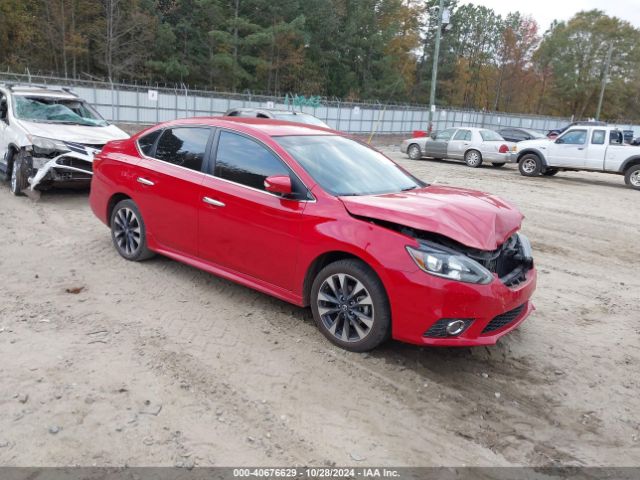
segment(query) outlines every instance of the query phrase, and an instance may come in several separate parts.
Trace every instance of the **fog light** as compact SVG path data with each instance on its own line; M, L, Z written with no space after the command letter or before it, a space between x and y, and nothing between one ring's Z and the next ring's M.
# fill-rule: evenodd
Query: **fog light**
M452 320L448 322L445 329L448 335L452 336L456 336L462 333L466 327L466 322L462 320L458 319L459 320Z

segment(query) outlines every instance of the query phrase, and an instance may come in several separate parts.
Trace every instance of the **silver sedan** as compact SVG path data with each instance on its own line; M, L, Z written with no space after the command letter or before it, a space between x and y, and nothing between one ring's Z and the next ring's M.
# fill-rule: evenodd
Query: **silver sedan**
M401 151L406 154L412 159L416 160L426 157L438 159L446 158L460 160L464 160L469 167L478 168L484 161L489 162L496 167L500 167L509 161L510 151L515 147L514 143L505 141L497 132L486 129L471 127L462 127L460 128L449 128L437 133L434 137L421 137L404 140L401 145Z

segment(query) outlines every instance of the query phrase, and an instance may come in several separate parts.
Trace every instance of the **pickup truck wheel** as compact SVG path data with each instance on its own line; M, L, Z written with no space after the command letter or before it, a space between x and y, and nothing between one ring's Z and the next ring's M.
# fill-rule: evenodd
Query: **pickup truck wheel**
M467 165L472 168L478 168L482 163L482 157L479 151L475 150L470 150L465 153L464 160Z
M519 170L522 175L531 177L540 175L542 168L542 164L541 160L537 155L533 154L528 154L523 156L519 163Z
M419 145L415 144L411 144L408 148L407 153L410 159L415 160L420 160L422 157L422 153Z
M544 176L552 176L556 175L559 171L558 169L551 168L547 168L542 174Z
M640 163L639 165L635 165L627 169L625 173L625 183L635 189L640 190Z
M29 185L28 182L28 172L31 161L30 157L24 151L20 151L14 158L10 178L10 190L13 195L18 196L23 195L23 191L27 189Z

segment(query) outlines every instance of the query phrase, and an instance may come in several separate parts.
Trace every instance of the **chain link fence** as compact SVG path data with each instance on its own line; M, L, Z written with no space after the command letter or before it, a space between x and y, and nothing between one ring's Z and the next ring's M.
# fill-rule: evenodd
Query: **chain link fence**
M13 82L23 84L71 87L75 93L93 105L105 119L115 123L150 124L186 117L222 115L231 108L245 107L293 110L309 113L319 118L335 129L354 134L409 134L416 130L428 130L428 106L407 104L371 102L351 102L315 97L311 99L294 96L257 95L250 93L229 93L188 89L187 87L173 88L82 80L73 80L50 76L39 76L5 72L0 74L0 83ZM570 118L529 115L521 115L447 108L440 108L433 115L434 130L460 126L482 127L497 130L507 127L523 127L543 132L563 126L570 122ZM640 127L626 124L618 127L633 130L640 136Z

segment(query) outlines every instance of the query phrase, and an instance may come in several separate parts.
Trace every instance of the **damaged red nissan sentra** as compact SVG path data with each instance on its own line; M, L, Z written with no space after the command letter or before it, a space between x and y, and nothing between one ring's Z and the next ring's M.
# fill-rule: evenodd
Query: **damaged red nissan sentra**
M271 120L221 117L180 120L157 125L127 140L109 142L95 159L90 201L94 213L110 227L114 246L123 258L137 262L158 253L301 306L311 306L317 326L330 341L348 350L361 352L374 348L389 338L420 345L468 346L493 344L503 335L517 327L532 311L531 297L537 280L529 241L520 231L522 214L499 197L475 191L425 184L377 151L338 132L311 126Z

